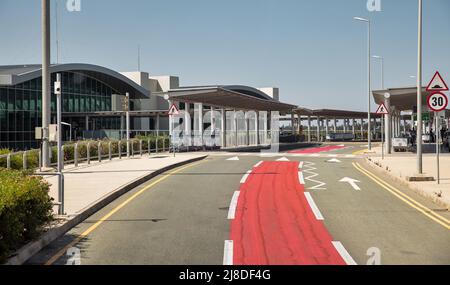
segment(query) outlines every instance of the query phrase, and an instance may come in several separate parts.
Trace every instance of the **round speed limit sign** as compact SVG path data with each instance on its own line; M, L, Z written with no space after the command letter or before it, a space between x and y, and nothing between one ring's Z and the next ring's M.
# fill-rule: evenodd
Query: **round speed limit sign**
M429 108L433 111L438 112L440 112L446 109L448 105L448 99L446 95L442 93L438 92L430 95L427 100Z

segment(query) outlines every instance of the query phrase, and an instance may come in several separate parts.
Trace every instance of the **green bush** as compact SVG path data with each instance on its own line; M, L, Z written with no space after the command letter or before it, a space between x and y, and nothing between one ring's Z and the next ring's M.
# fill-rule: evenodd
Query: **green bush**
M24 244L39 236L45 226L52 221L52 212L53 202L49 195L49 184L45 182L42 178L28 175L24 172L13 170L0 169L0 263L4 262L11 252L15 250Z

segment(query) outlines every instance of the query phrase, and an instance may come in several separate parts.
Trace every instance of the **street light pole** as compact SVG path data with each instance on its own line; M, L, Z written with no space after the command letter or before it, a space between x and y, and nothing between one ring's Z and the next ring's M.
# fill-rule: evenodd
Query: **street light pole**
M371 130L371 21L367 19L358 17L356 17L353 19L367 23L368 31L368 55L367 72L368 80L367 84L368 88L368 148L370 152L372 150L371 135L372 137Z
M41 5L41 18L42 48L42 127L43 131L42 144L42 165L46 168L50 166L49 147L49 128L51 112L50 109L50 80L51 80L49 68L50 66L50 0L42 0Z
M130 112L129 114L130 106L130 97L128 91L126 94L127 109L126 107L126 137L127 145L126 143L127 149L127 158L131 157L130 156Z
M418 174L423 174L422 151L422 132L423 134L422 125L422 11L423 5L422 0L419 0L418 3L418 59L417 82L417 168Z

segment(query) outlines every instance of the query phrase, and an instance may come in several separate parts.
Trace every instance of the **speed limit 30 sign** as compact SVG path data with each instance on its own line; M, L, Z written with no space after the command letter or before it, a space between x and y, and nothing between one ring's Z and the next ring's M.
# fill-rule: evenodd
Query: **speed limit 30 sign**
M428 101L428 105L431 110L436 112L440 112L446 109L448 105L448 97L444 94L440 92L438 92L431 94L428 98L427 103Z

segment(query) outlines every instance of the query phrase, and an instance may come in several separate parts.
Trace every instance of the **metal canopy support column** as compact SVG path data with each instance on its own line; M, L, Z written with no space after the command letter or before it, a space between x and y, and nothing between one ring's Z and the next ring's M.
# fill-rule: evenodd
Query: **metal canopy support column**
M390 98L386 98L385 96L385 102L384 102L386 107L389 112L389 113L385 115L385 134L387 153L391 155L392 149L391 128L391 112L392 114L390 103Z
M317 117L317 140L315 141L319 142L320 140L320 117Z
M352 132L355 137L356 135L356 123L355 119L352 119Z
M233 123L234 139L234 146L237 147L238 145L238 126L237 113L235 109L233 112Z
M333 128L334 126L334 131L336 134L337 130L337 120L338 119L334 118L334 123Z
M267 110L264 115L263 129L264 133L264 142L263 144L267 145L268 139L268 123L269 113Z
M364 140L364 119L361 119L361 124L360 128L361 134L361 140Z
M308 142L311 142L311 118L312 117L308 116Z
M260 122L259 118L260 120L260 115L259 111L256 111L255 122L256 141L256 145L260 145L261 144L260 141Z
M329 137L329 121L328 117L326 118L325 119L326 124L325 122L326 131L326 138Z
M221 144L223 148L227 147L227 122L226 111L227 110L223 109L221 111Z
M203 112L203 105L204 104L200 103L198 104L199 108L198 113L199 122L198 120L199 134L199 140L201 143L202 148L204 145L203 137L204 129Z
M245 128L246 138L245 142L248 147L250 144L250 121L248 116L249 114L249 112L246 112L244 115Z
M185 138L187 146L192 146L191 133L192 129L191 122L190 109L191 111L190 104L191 103L185 103L185 116L184 120L185 128Z

